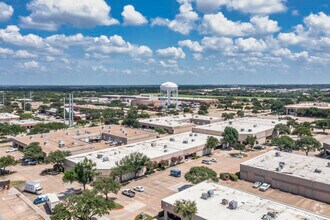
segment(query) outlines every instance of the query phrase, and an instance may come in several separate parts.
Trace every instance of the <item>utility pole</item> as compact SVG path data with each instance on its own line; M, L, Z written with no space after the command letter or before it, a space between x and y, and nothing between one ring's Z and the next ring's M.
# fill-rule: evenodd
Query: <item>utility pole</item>
M24 94L23 101L23 109L25 113L26 107L26 101L25 103L26 99L25 101L26 98Z
M5 93L4 90L2 94L3 94L2 101L4 107L5 104Z
M32 92L30 90L30 111L32 114Z
M73 94L69 94L69 125L72 126L74 122L74 109L73 104L74 106L73 98Z
M65 102L65 98L64 96L63 103L63 113L64 125L66 122L66 113Z

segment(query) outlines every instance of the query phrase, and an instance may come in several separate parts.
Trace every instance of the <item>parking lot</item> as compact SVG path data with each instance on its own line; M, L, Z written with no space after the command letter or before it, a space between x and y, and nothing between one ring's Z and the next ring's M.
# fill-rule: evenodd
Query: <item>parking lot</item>
M116 202L124 206L124 209L112 210L109 216L105 216L100 219L134 219L136 215L144 212L152 216L156 216L161 210L160 201L164 198L173 194L190 186L183 176L192 166L206 166L211 168L219 174L221 172L227 172L234 173L239 171L240 163L252 158L263 153L267 150L248 152L248 157L240 158L232 158L229 154L235 151L216 151L212 157L204 157L194 160L190 159L181 164L172 168L182 170L182 176L179 178L173 177L169 175L170 168L155 173L149 176L133 181L122 187L122 190L126 188L132 189L139 185L144 187L145 192L136 192L136 196L132 198L122 195L120 191L117 195L108 195L114 198ZM236 182L220 180L219 183L269 199L284 203L321 214L330 216L330 209L329 205L292 194L270 189L266 192L261 192L257 189L252 188L252 183L241 181ZM79 184L67 184L62 182L62 174L51 176L53 175L41 176L40 174L43 169L52 167L48 165L27 166L17 165L17 166L8 168L17 172L9 176L12 181L15 180L25 181L30 180L38 180L43 188L43 194L50 193L63 194L67 193L67 189L71 187L80 188ZM211 159L216 157L217 163L212 163L208 165L200 163L204 159ZM28 193L23 193L31 202L38 196ZM37 206L45 212L49 212L43 203ZM20 152L13 152L16 156L20 157ZM0 206L0 213L5 206ZM16 214L8 219L15 219ZM22 219L26 214L20 213ZM0 179L5 179L5 177L0 177ZM34 220L39 218L30 218ZM19 188L24 186L22 184Z

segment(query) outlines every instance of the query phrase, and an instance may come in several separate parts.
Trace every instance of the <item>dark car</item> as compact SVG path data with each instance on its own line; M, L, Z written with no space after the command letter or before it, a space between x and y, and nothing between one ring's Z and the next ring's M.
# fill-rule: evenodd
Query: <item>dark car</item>
M26 163L29 165L35 165L39 162L36 160L31 160Z
M131 198L135 196L135 192L129 189L124 189L122 192L122 194Z

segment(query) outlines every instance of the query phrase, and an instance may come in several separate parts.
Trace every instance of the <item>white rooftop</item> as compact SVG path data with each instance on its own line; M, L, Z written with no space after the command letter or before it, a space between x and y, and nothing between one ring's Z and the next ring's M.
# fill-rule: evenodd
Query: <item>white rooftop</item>
M10 118L16 119L20 117L18 116L13 114L7 113L0 113L0 119L12 119Z
M42 122L37 120L31 119L27 119L25 120L19 120L11 121L10 124L18 125L22 125L34 123L40 123Z
M295 154L293 153L280 152L280 156L275 156L277 151L273 150L249 160L241 164L245 165L258 168L264 170L277 172L288 175L310 180L327 184L330 184L330 167L328 166L329 160L323 159L316 157ZM280 171L276 171L276 169L279 165L280 161L285 163L284 167ZM316 173L314 169L320 169L322 173Z
M120 161L124 157L134 152L140 152L152 159L163 156L168 155L174 155L179 153L182 151L206 144L208 135L203 134L199 134L187 132L181 134L168 136L166 137L148 141L122 146L81 154L68 157L66 159L75 163L83 161L85 157L91 160L96 163L96 169L110 169L116 166L116 162ZM102 157L99 158L98 159L98 155L102 155ZM105 162L103 158L108 158ZM182 142L187 141L187 144Z
M283 220L301 220L305 219L312 220L325 220L327 218L308 212L286 205L272 201L231 188L226 187L212 182L202 182L202 183L195 185L180 192L161 200L172 205L176 202L174 201L183 199L195 201L197 206L197 215L203 219L211 220L228 219L240 219L249 220L262 219L263 216L269 212L278 212L276 219ZM223 206L222 199L227 199L229 202L233 200L237 201L237 209L232 210L228 208L228 204ZM214 196L206 200L201 198L202 193L205 193L209 190L214 190Z
M281 123L285 124L287 122L284 120L273 120L257 118L251 118L245 117L247 118L241 118L233 120L224 121L206 125L199 126L196 128L198 128L215 131L223 131L227 127L232 127L236 129L239 133L240 134L253 134L274 128L276 124L280 124Z

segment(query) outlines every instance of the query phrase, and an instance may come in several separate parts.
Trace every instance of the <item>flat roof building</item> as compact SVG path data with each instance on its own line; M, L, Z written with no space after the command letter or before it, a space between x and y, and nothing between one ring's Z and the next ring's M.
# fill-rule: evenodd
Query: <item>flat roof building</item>
M180 192L165 198L161 202L161 206L164 211L164 220L178 219L179 215L174 212L175 201L184 199L196 202L197 212L193 218L195 220L208 220L231 219L237 219L252 220L261 219L300 220L304 219L315 220L326 220L328 218L280 203L269 200L244 192L234 189L212 182L206 181L190 187ZM180 218L184 220L188 218Z
M208 135L192 133L191 132L168 136L161 138L137 143L113 148L110 148L72 156L66 158L65 167L71 167L75 164L84 160L85 157L91 160L96 163L96 169L102 173L102 175L107 175L110 173L110 169L116 166L116 162L120 161L123 158L131 153L138 152L142 153L150 158L151 160L159 162L162 160L169 160L173 157L177 157L181 156L183 157L194 154L199 155L204 155L210 153L210 149L205 147L207 141Z
M156 138L157 133L149 132L139 129L134 129L121 126L117 125L112 125L110 126L103 126L83 128L79 128L55 131L48 133L32 135L24 135L18 136L12 139L13 143L13 146L18 148L23 149L31 143L34 142L39 142L41 146L45 153L57 150L68 150L75 154L93 150L103 148L107 145L97 146L97 143L92 143L92 140L103 140L112 142L115 145L127 144L139 142L144 140L148 140Z
M11 121L10 124L17 125L22 126L20 127L25 127L29 129L37 125L37 124L44 123L44 122L32 119L28 119L24 120Z
M139 120L141 128L147 128L152 129L157 128L161 128L165 129L168 133L175 134L191 131L195 124L200 125L208 124L218 122L222 119L215 117L201 115L183 114L184 115L166 116L167 117L152 118L140 120Z
M0 113L0 123L4 123L9 122L14 120L18 120L21 118L18 116L13 114L7 113Z
M283 191L301 195L313 199L328 203L330 203L330 164L329 160L319 158L272 150L266 153L240 164L240 178L252 182L258 181L270 183L272 188L279 189Z
M286 114L289 115L296 115L297 111L301 109L307 109L314 108L326 110L330 110L330 106L329 103L323 103L307 102L303 102L305 103L301 103L288 105L285 106Z
M226 127L233 127L238 131L239 135L238 139L241 143L245 140L247 136L256 136L258 143L266 143L266 138L273 135L275 124L286 123L286 120L273 120L257 118L251 118L245 117L247 118L241 118L233 120L224 121L201 126L194 127L192 132L202 133L212 135L222 135Z

